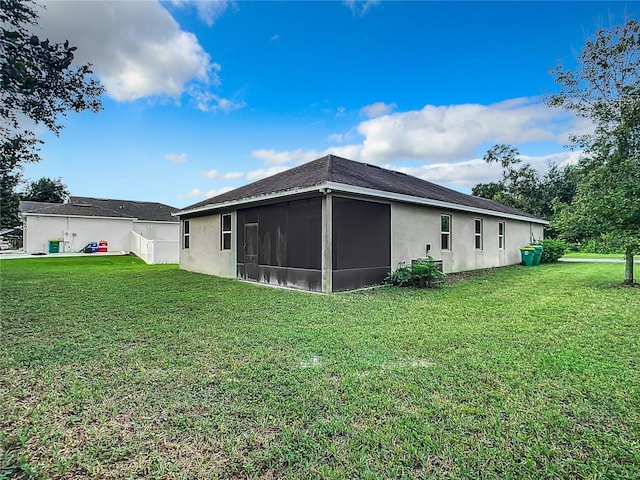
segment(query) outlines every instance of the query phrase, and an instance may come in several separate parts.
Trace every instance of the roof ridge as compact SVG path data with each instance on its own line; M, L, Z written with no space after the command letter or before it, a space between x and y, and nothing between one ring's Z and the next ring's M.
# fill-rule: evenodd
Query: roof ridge
M327 166L326 164L327 169L326 176L327 174L326 180L328 181L333 179L334 167L334 155L330 154L329 153L327 160Z
M77 200L92 202L90 201L105 202L119 202L131 204L153 204L160 205L172 208L176 208L169 205L159 202L155 201L137 200L132 200L112 198L102 198L94 197L78 196L72 195L68 198L71 200L67 203L73 203L73 201L79 201Z

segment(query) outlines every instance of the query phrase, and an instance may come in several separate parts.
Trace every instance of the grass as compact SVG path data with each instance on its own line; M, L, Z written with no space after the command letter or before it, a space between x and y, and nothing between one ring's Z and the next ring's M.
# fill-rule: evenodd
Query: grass
M550 264L533 268L511 267L475 274L434 291L384 289L326 296L265 287L181 271L174 266L149 266L129 257L8 260L1 262L2 309L0 415L0 478L156 478L179 479L230 478L640 478L640 296L637 289L616 287L623 275L623 264Z

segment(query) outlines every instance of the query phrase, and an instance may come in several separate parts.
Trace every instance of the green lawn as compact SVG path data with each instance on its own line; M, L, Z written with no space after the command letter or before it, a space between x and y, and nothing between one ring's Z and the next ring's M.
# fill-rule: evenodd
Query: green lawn
M148 266L130 257L0 260L2 296L0 404L1 478L181 478L197 479L218 478L634 478L640 478L640 289L618 287L625 265L572 263L498 269L453 282L436 291L411 291L386 288L328 296L259 286L181 271L174 266Z

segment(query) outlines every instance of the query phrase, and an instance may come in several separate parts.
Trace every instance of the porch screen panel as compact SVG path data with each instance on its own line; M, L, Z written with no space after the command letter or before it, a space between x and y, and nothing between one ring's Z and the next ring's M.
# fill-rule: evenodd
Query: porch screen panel
M390 267L391 260L390 235L390 205L388 204L334 197L333 202L333 223L332 227L333 243L333 270L339 270L378 267Z
M281 285L317 291L321 291L322 285L321 269L322 243L322 203L321 196L307 199L281 202L243 209L237 211L238 230L238 251L237 270L239 278L252 280L264 283ZM253 277L244 255L246 241L244 228L248 225L256 225L258 236L257 278Z
M282 267L288 266L287 261L288 228L287 211L287 203L278 203L259 207L259 264L262 265Z
M320 197L289 202L288 217L288 237L287 242L288 266L296 268L321 270L322 232L322 202Z

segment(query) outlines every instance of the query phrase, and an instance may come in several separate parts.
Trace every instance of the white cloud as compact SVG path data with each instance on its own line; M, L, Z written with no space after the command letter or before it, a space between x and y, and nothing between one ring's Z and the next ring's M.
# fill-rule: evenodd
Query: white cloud
M362 145L347 145L341 146L331 147L324 151L320 156L331 154L345 158L356 160L360 160L362 156Z
M178 7L195 6L199 17L207 26L212 26L218 18L222 16L229 6L230 2L223 0L198 0L192 1L174 0L172 3Z
M118 101L129 101L152 96L166 96L178 99L194 82L204 90L221 85L218 73L220 68L203 48L194 34L182 30L166 9L158 1L130 2L90 1L84 2L48 2L40 17L41 34L55 41L69 40L71 44L77 46L76 59L79 63L91 63L95 72L105 87L109 96ZM215 102L222 105L223 99L218 97Z
M369 118L373 118L389 114L395 109L397 105L395 103L389 104L382 102L377 102L370 105L363 107L360 111L361 114Z
M191 191L185 194L179 195L178 198L197 198L204 197L204 192L199 189L200 188L196 188Z
M196 188L189 192L185 194L177 196L180 198L210 198L225 193L234 189L236 187L222 187L224 188L210 190L206 191L203 191L198 188Z
M478 183L486 183L499 180L502 176L502 168L497 164L487 164L483 159L475 158L470 160L442 163L427 164L413 167L389 165L384 165L384 168L392 169L435 183L469 191ZM533 168L541 173L546 173L550 165L556 164L561 167L570 164L575 164L583 152L560 152L551 154L538 156L520 155L523 163L529 163Z
M289 163L295 165L305 163L323 155L315 151L305 151L300 149L293 151L287 151L279 152L269 149L260 149L251 152L252 157L259 159L264 161L266 165L270 165L275 166Z
M569 132L586 133L592 126L587 122L563 111L550 108L534 98L519 98L488 105L470 104L443 106L427 105L419 110L391 113L362 122L355 128L362 137L362 142L329 147L323 151L309 150L280 151L263 149L252 152L253 157L264 161L266 165L297 165L330 154L368 163L383 165L435 182L459 188L470 189L474 184L498 180L501 176L501 171L497 165L488 165L480 158L491 144L506 143L519 147L521 152L525 150L527 144L543 144L547 150L556 144L558 152L566 142ZM521 155L522 159L541 172L546 170L549 161L562 165L576 162L581 152L564 152L543 156L531 156ZM346 135L335 134L329 137L329 141L342 141L353 138L353 128ZM419 165L409 167L405 165L410 161ZM268 172L264 169L259 171L262 175Z
M528 163L537 170L541 172L546 172L549 165L558 165L559 167L563 167L567 165L575 165L584 154L584 151L565 151L562 152L539 156L519 155L519 157L524 163Z
M479 146L488 143L501 143L514 144L545 141L560 142L566 141L567 133L586 126L574 117L560 110L550 108L533 98L519 98L488 105L470 104L443 106L427 105L420 110L396 113L365 121L359 124L358 131L363 137L360 161L379 164L408 159L426 160L432 162L446 162L473 157L477 152Z
M389 164L411 160L437 164L455 162L471 159L483 154L489 144L502 143L517 145L533 142L567 143L569 132L586 133L591 127L589 122L560 110L550 108L534 98L519 98L488 105L466 104L443 106L427 105L419 110L391 113L364 121L344 134L335 133L328 137L328 141L343 142L361 136L361 142L327 148L323 151L309 150L279 151L268 149L262 149L252 152L253 157L264 160L267 165L299 164L329 154L333 154L373 164ZM367 111L371 113L382 112L392 106L381 103Z
M206 88L203 88L202 85L196 85L189 89L190 94L194 100L196 108L202 111L220 111L228 112L242 108L247 105L242 101L237 102L223 98L213 93Z
M391 165L385 165L385 168L393 169L437 184L444 184L451 185L463 188L469 188L479 183L486 183L491 181L495 181L501 177L501 169L499 165L495 164L489 165L481 159L471 159L473 160L449 163L440 163L428 164L415 167L402 167Z
M187 158L187 154L186 153L178 154L168 153L164 155L165 160L169 161L173 163L182 163L186 162Z
M228 172L223 174L216 170L210 170L205 172L201 172L199 176L212 179L228 180L241 178L246 175L242 172Z
M343 0L343 4L347 6L352 12L355 15L364 16L371 7L376 5L380 3L380 0Z

